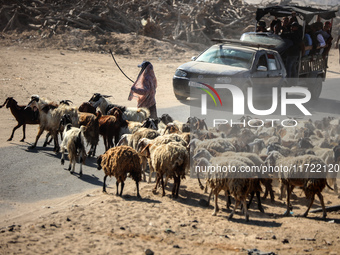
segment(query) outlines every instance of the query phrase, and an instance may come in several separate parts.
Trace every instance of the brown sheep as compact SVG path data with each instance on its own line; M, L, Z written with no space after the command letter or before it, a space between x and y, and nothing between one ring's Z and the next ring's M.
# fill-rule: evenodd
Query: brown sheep
M78 107L78 111L81 112L85 112L89 113L96 114L96 107L92 106L91 103L87 102L84 102Z
M122 196L124 186L124 182L126 179L128 174L136 182L137 192L137 197L140 198L139 189L139 181L141 181L141 169L140 158L137 151L132 148L128 146L119 146L110 149L102 155L98 157L97 162L98 166L97 169L99 170L103 168L105 174L104 179L103 188L103 192L106 193L106 178L109 176L114 176L116 179L116 184L117 190L116 195ZM119 183L121 183L121 189L120 193L118 193Z
M323 189L327 186L331 189L327 183L325 176L317 172L313 172L309 166L320 166L323 170L325 165L323 160L318 157L314 155L306 155L294 157L285 157L277 151L272 151L268 156L265 162L268 166L290 167L294 166L298 168L298 171L294 171L294 169L289 171L278 171L280 182L287 187L287 209L284 216L290 216L290 197L291 193L295 187L301 187L306 195L306 198L310 199L310 202L306 211L302 216L306 218L310 209L313 204L315 195L318 195L323 211L323 218L326 218L327 215L322 194L321 193Z
M124 134L117 145L115 146L123 145L127 145L137 150L137 146L140 140L144 138L153 139L161 135L155 130L147 128L140 128L139 130L132 134ZM141 156L142 172L143 176L143 180L146 181L146 178L145 171L147 167L147 158L143 156ZM149 181L150 181L152 172L150 169Z
M103 136L105 148L106 151L110 148L114 146L113 143L113 136L115 140L115 145L117 145L119 141L121 128L126 126L127 122L122 118L122 112L119 108L115 107L114 108L113 115L104 115L100 117L99 122L99 134Z
M175 133L180 134L183 132L179 130L181 129L175 124L173 123L168 123L166 126L165 131L164 129L163 135L166 134L170 134Z
M91 145L90 151L88 152L88 156L95 156L96 148L98 144L99 140L99 120L102 116L100 111L98 111L96 115L91 113L84 112L80 112L79 115L79 126L83 125L84 127L85 125L84 135L87 142L87 144Z

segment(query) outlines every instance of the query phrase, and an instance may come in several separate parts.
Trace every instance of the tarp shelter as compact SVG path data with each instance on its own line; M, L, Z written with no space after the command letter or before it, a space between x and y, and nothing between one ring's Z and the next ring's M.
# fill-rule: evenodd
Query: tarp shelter
M283 17L290 16L293 11L295 11L297 15L298 16L308 24L313 18L316 14L317 15L326 20L329 20L337 16L336 15L337 10L326 10L310 7L296 6L286 5L282 6L278 5L279 6L274 6L263 8L258 8L256 14L256 20L259 21L267 14L269 14L272 16Z

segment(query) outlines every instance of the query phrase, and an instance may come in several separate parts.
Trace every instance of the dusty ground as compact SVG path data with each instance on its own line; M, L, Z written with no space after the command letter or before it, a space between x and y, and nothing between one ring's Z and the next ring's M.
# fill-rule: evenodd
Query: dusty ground
M127 183L123 198L115 197L115 185L109 181L108 195L101 193L101 189L95 189L82 194L29 204L17 203L16 210L0 214L0 254L69 254L73 253L112 254L143 254L147 248L159 254L246 254L248 249L254 249L281 254L338 254L340 250L340 212L329 212L326 220L321 219L322 213L310 213L309 218L289 217L281 217L285 210L285 204L282 200L271 204L268 200L264 201L265 214L259 213L254 202L250 212L250 222L245 224L243 216L237 214L231 222L227 220L229 212L224 210L215 217L211 216L212 207L204 208L199 205L199 199L208 197L198 188L197 181L188 178L182 182L179 199L174 200L169 197L171 184L166 197L150 192L154 185L141 182L142 201L135 198L135 186L131 182ZM70 99L76 105L88 100L95 91L113 96L112 101L121 104L135 106L136 101L128 102L127 98L131 84L118 70L108 53L79 51L75 48L67 49L55 47L49 48L35 46L24 43L20 46L12 46L8 43L0 47L0 104L9 96L13 96L20 104L26 104L33 93L52 100ZM181 105L172 94L172 77L176 68L198 52L178 50L169 44L152 41L161 50L145 52L141 55L136 53L116 56L118 62L127 75L134 79L138 73L137 65L145 58L153 63L158 81L157 100L158 108ZM21 137L21 130L17 131L13 142L6 142L15 123L14 119L7 109L1 109L0 136L0 147L17 146ZM339 77L338 52L332 49L329 64L330 68L329 77ZM297 198L293 199L294 216L302 213L306 208L306 201L297 189ZM324 198L327 206L339 204L340 198L331 191L324 190ZM37 126L27 126L27 141L33 141L37 131ZM317 198L313 209L321 206ZM134 43L141 43L145 38L137 38ZM220 206L225 209L225 203L220 199Z

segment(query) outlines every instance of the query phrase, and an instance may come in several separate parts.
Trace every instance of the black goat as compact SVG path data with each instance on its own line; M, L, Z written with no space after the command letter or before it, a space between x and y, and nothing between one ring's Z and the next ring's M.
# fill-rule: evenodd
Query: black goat
M109 111L115 107L119 108L123 114L125 112L126 108L125 106L109 103L107 103L109 102L105 99L112 96L104 95L99 94L101 93L94 93L94 94L89 101L90 104L95 107L95 108L99 106L101 109L103 115L113 115ZM101 102L104 101L106 102L105 107L106 108L101 108Z
M164 114L160 117L160 121L162 121L166 126L169 122L170 123L174 121L172 117L168 114Z
M39 112L35 112L30 108L26 108L25 110L26 105L18 105L16 100L13 99L13 97L8 97L5 102L0 108L1 108L6 105L6 108L10 108L11 112L17 121L18 123L13 129L12 133L10 137L7 141L11 141L13 138L15 130L22 126L23 126L23 138L19 141L24 142L26 137L25 132L26 128L26 124L39 124Z
M155 130L158 130L158 124L160 123L160 119L158 118L156 119L152 118L148 118L146 119L142 122L142 126L141 127L147 128Z

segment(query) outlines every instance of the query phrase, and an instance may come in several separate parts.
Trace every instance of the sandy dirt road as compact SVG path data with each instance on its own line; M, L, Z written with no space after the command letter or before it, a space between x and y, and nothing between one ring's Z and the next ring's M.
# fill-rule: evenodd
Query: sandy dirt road
M50 187L49 177L59 179L58 189L70 190L70 195L56 198L45 197L42 190L38 191L38 199L33 202L29 201L31 189L24 191L20 201L4 201L4 193L0 194L0 209L7 208L0 215L0 251L4 254L49 254L92 253L101 254L124 253L143 254L147 248L159 254L247 254L249 249L254 249L281 254L338 254L340 245L340 216L338 212L329 213L326 220L321 219L321 213L310 214L310 218L282 217L285 207L284 201L276 201L273 205L267 200L263 202L266 214L260 213L256 208L256 202L250 209L250 223L244 223L243 215L237 214L234 220L228 222L229 211L222 210L217 217L211 217L212 207L204 208L199 205L199 199L208 197L199 188L196 180L188 178L182 182L179 200L170 199L171 183L164 198L151 192L153 184L141 183L142 201L135 199L135 186L130 181L126 186L123 198L114 196L115 186L113 181L109 180L109 196L101 193L102 172L96 177L91 174L96 171L94 161L89 160L89 164L85 169L84 190L73 193L72 185L75 181L80 182L78 176L67 173L60 164L59 157L52 153L51 148L38 148L37 153L27 152L28 143L20 143L21 130L17 130L12 142L6 141L10 135L12 127L17 123L7 109L1 109L0 138L1 176L5 177L11 167L17 168L16 177L9 182L3 192L17 192L20 185L33 185L37 182ZM33 93L52 100L70 99L76 105L88 100L94 92L111 95L114 102L135 107L136 101L130 102L126 100L131 83L119 72L108 54L90 53L64 50L33 49L17 47L1 47L0 52L0 93L2 102L9 96L13 96L20 104L26 104ZM125 72L132 78L139 74L137 66L144 58L154 63L158 84L156 100L160 112L173 112L176 118L184 121L189 114L188 105L184 105L177 101L172 92L172 77L177 66L187 61L195 52L191 52L165 59L161 55L138 57L117 56L117 60ZM307 202L298 190L294 202L294 216L304 212ZM339 78L339 65L337 65L337 51L332 50L329 77ZM324 191L326 205L339 205L339 197L331 191ZM37 131L37 126L28 126L26 142L33 142ZM30 174L34 167L40 168L39 176ZM223 199L219 199L221 208L225 207ZM318 199L313 209L320 206ZM28 165L33 161L37 161L35 165Z

